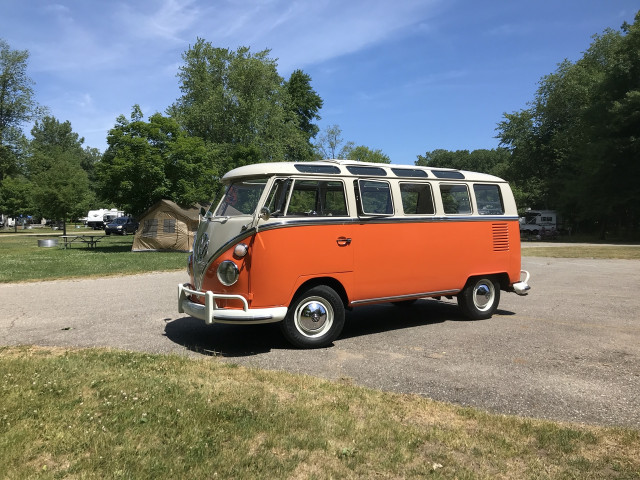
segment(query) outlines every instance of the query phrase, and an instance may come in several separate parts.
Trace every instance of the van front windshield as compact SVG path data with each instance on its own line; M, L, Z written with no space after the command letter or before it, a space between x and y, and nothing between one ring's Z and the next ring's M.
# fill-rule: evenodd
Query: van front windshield
M252 215L255 211L268 179L266 178L259 178L255 179L250 179L234 182L227 187L225 194L216 211L214 216L229 216Z

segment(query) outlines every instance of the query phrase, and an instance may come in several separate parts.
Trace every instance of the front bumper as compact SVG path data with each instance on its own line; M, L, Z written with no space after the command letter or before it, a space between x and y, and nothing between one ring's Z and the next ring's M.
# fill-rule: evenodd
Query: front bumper
M285 318L287 311L287 307L278 307L258 309L250 309L245 298L239 295L215 294L209 290L205 292L191 289L190 284L178 284L178 309L179 313L186 313L191 316L205 321L208 324L216 323L239 324L255 324L279 322ZM216 298L221 299L232 299L242 301L243 309L235 309L219 308L215 301ZM204 305L193 301L188 297L192 295L204 297L205 301Z

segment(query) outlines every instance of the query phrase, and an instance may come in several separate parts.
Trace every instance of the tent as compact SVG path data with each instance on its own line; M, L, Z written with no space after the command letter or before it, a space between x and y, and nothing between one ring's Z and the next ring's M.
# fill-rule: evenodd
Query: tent
M201 206L197 205L186 209L182 208L170 200L160 200L144 213L140 220L140 224L135 236L132 248L132 252L149 251L181 251L188 252L192 250L192 244L199 222L199 214Z

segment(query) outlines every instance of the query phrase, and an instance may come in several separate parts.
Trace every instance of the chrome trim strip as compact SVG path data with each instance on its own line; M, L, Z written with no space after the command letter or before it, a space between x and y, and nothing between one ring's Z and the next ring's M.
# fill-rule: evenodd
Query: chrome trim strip
M428 292L419 293L396 296L375 298L369 299L358 300L350 302L351 305L357 305L367 303L382 302L399 301L407 299L427 297L438 296L455 295L461 291L457 289L452 290L448 290Z
M326 225L351 225L375 223L393 224L394 223L437 223L460 222L501 222L518 221L518 216L457 216L453 217L435 216L411 216L375 217L339 217L341 218L329 217L323 218L311 217L302 219L300 218L281 218L278 222L262 224L259 228L260 232L273 229L288 227L303 226Z

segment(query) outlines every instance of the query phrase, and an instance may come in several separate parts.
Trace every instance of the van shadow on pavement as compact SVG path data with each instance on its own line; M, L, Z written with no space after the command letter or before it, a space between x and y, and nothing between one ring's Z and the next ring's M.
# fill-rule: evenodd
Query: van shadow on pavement
M296 349L284 339L277 324L241 325L230 325L222 324L206 325L203 321L190 317L182 317L165 324L165 335L173 342L202 355L229 357L242 357L266 353L274 349ZM421 300L410 306L394 306L390 304L383 304L360 307L347 312L345 327L339 339L353 338L396 330L440 323L447 321L468 321L460 312L455 303L430 300ZM498 310L501 315L509 315L513 312Z

